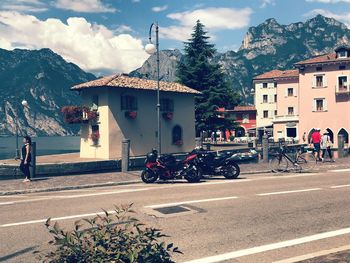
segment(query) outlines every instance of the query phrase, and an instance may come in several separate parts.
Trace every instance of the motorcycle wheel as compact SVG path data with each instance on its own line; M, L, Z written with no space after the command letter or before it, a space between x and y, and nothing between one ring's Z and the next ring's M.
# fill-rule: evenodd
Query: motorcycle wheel
M188 170L184 176L185 179L190 183L196 183L200 181L201 177L201 173L199 169L194 169L193 167L189 169Z
M239 176L240 172L240 168L239 168L238 164L234 163L229 163L222 168L223 170L222 174L223 174L225 178L230 179L235 179Z
M149 170L143 170L141 176L142 181L145 183L154 183L158 178L157 174Z

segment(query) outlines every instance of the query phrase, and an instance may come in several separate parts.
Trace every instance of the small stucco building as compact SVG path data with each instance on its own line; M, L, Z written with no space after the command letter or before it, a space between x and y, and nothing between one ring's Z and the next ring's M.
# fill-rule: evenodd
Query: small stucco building
M156 111L157 97L157 81L130 77L124 74L119 74L102 78L74 86L70 89L80 92L82 99L82 104L92 111L97 112L98 118L94 123L87 122L82 124L81 131L80 158L89 158L114 159L121 157L121 144L123 139L130 139L130 156L137 156L144 155L157 145L157 115ZM160 81L160 103L161 135L162 153L169 153L186 152L192 150L195 145L195 129L194 96L200 92L179 84Z

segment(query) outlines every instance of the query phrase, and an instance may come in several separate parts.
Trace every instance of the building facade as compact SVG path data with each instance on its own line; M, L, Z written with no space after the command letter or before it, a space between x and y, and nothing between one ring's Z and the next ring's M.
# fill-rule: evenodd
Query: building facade
M121 142L125 139L130 139L130 156L137 156L144 155L157 145L157 120L156 107L157 97L156 93L157 81L129 77L125 75L114 75L74 86L72 90L80 91L84 105L97 111L99 116L98 120L95 124L88 123L82 124L81 131L80 157L89 158L114 159L121 157ZM162 153L186 152L192 150L195 144L194 95L200 92L176 83L160 82L161 124L161 133ZM98 137L92 140L93 136Z
M336 145L338 142L337 138L340 133L344 135L346 144L349 144L350 119L348 115L350 104L350 91L349 87L350 67L350 48L346 46L340 46L332 53L320 56L296 63L295 65L299 70L299 82L300 90L299 95L300 105L299 134L305 133L310 135L315 127L321 128L321 132L327 130Z

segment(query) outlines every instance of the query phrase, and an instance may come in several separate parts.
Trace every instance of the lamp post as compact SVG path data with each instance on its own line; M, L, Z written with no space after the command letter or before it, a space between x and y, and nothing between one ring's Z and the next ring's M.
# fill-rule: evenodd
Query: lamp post
M145 46L145 50L148 54L153 55L156 51L157 72L157 102L156 106L157 114L157 149L159 154L161 154L161 134L160 113L160 84L159 80L160 76L159 53L159 40L158 35L159 31L159 27L157 22L151 24L149 31L149 43ZM155 46L152 42L151 34L152 36L152 30L153 26L155 27L156 37L156 44Z
M18 114L16 117L15 123L16 141L16 148L15 159L18 159L20 157L19 152L19 144L18 140L19 136L18 131ZM23 107L28 107L28 102L25 100L24 99L21 103Z

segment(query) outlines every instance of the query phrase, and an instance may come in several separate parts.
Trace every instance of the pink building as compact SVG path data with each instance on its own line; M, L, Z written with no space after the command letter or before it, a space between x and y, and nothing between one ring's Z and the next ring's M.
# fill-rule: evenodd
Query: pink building
M349 78L350 74L350 47L346 46L340 46L332 53L320 56L296 63L295 65L299 70L299 85L300 89L299 96L299 139L305 131L309 136L315 127L321 128L321 132L327 129L336 146L338 134L344 134L346 144L348 144L348 133L350 130L350 119L349 115L350 101Z

